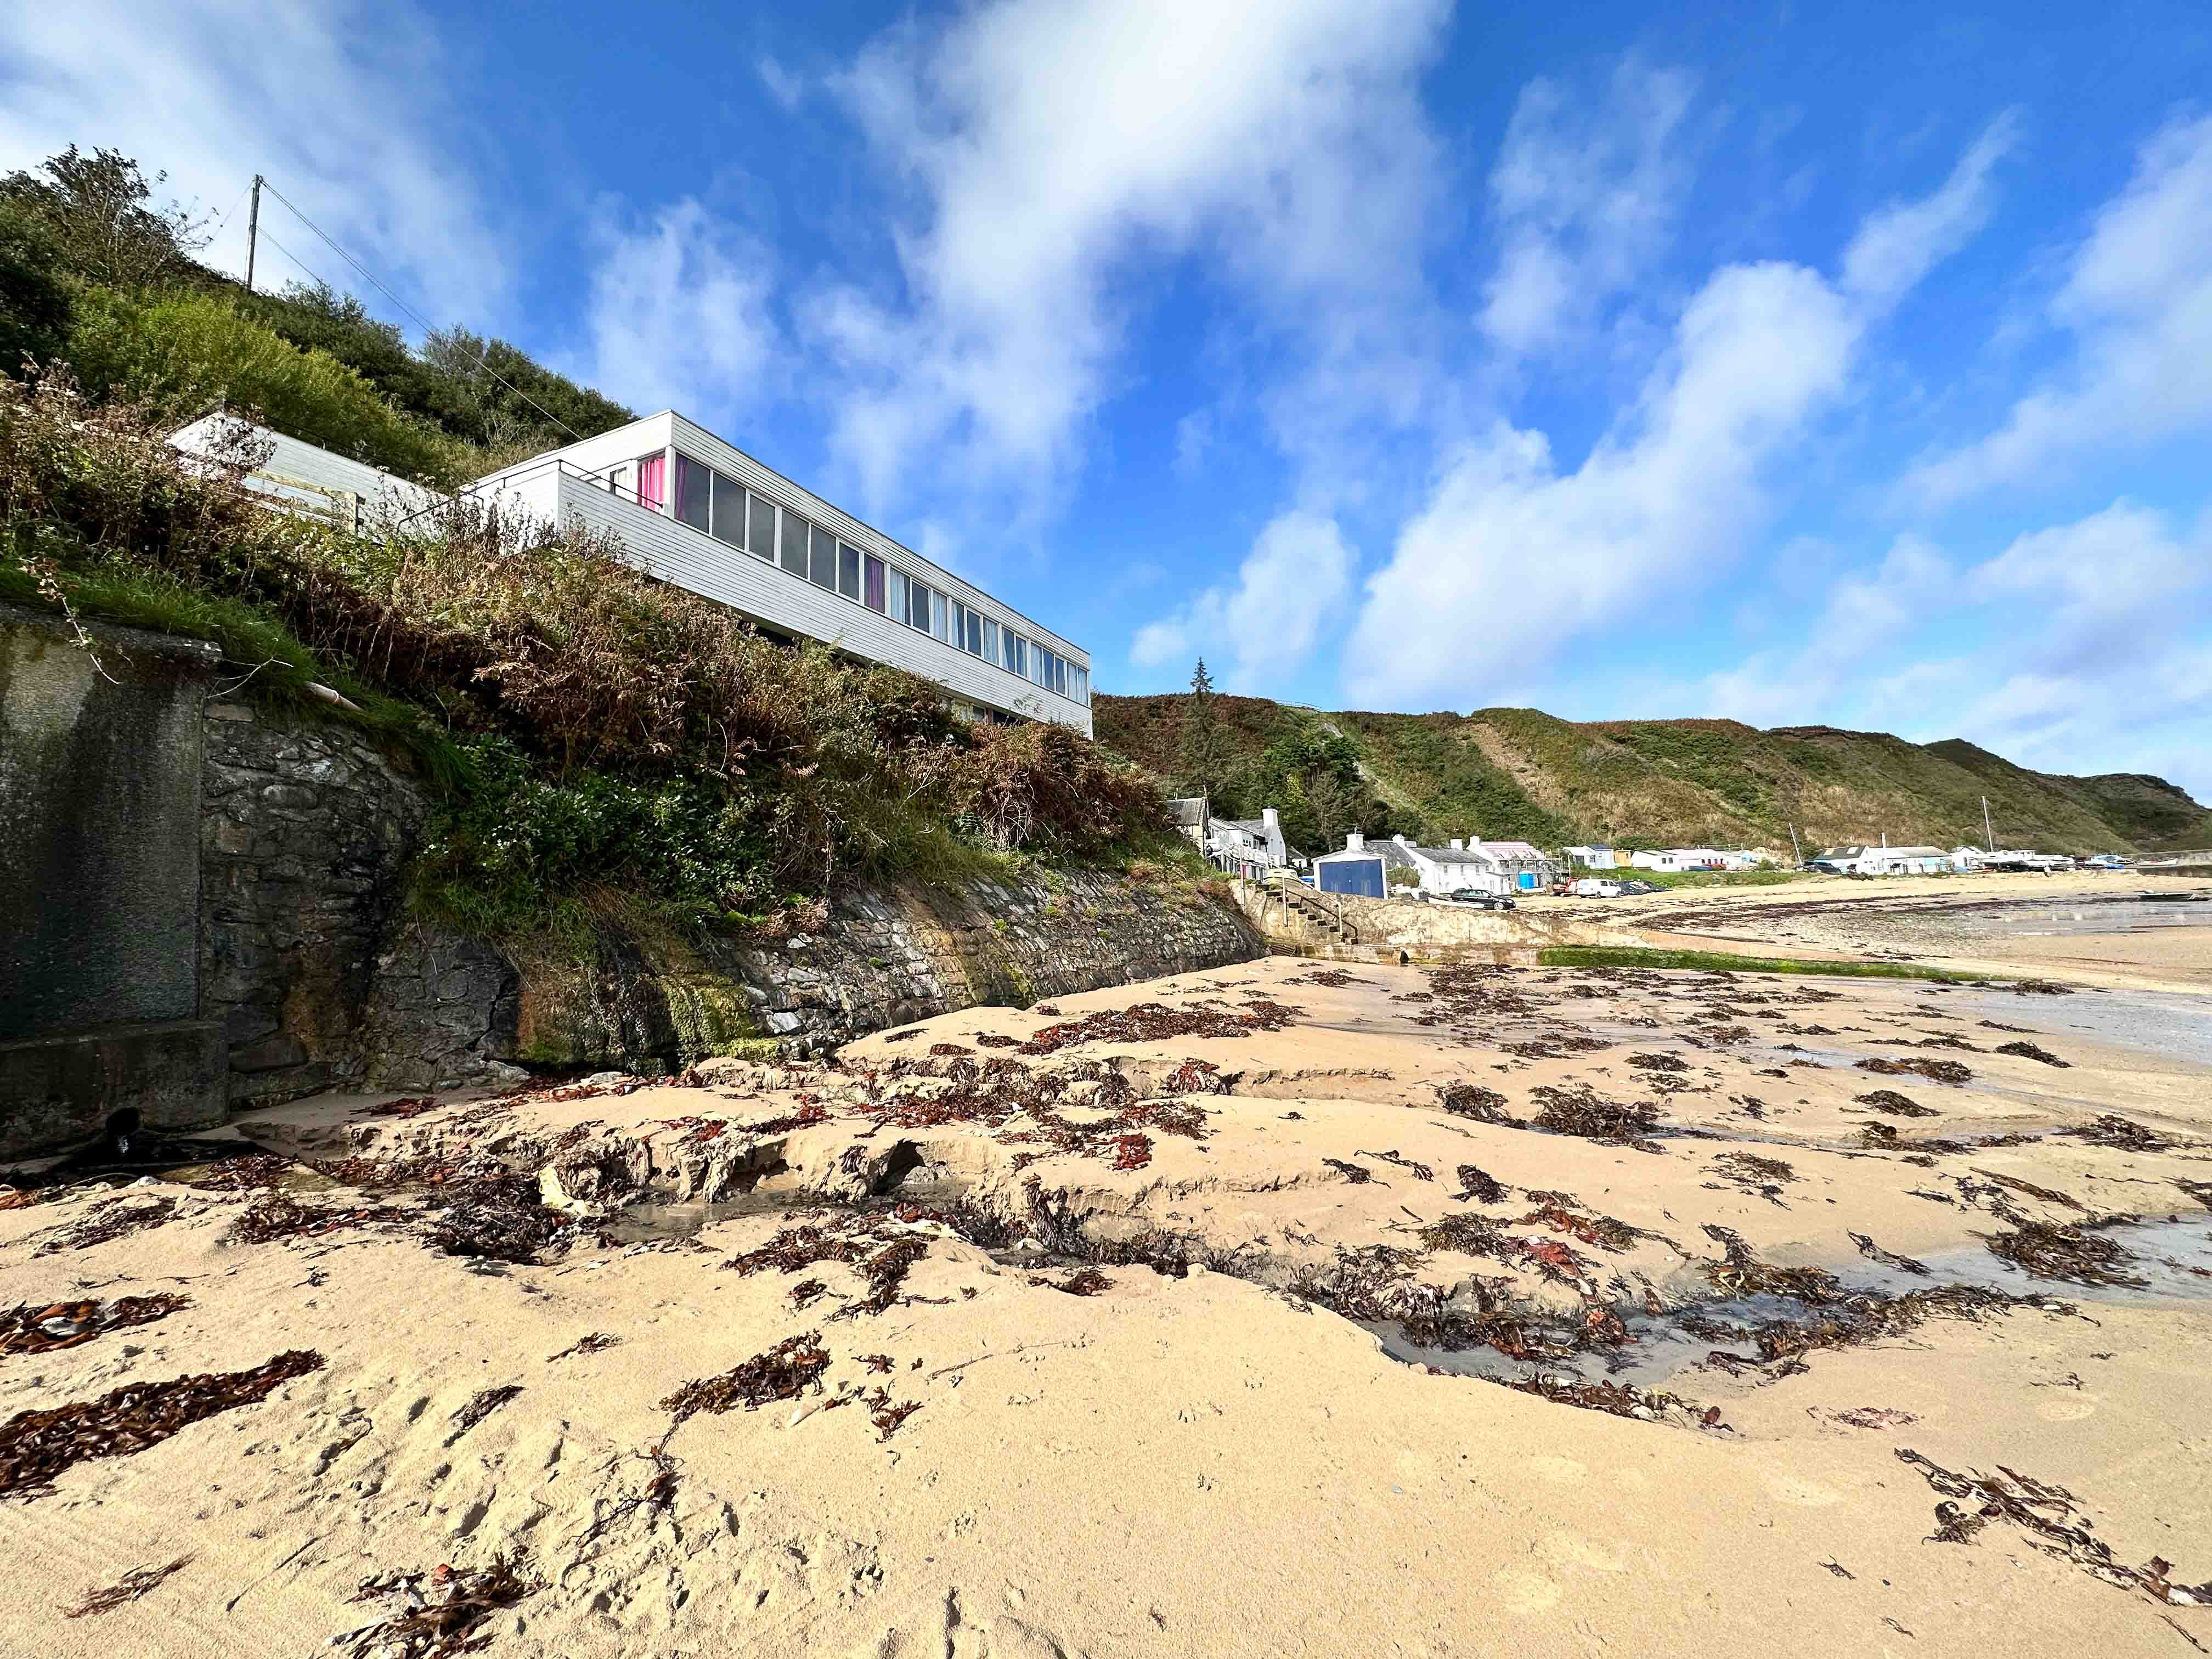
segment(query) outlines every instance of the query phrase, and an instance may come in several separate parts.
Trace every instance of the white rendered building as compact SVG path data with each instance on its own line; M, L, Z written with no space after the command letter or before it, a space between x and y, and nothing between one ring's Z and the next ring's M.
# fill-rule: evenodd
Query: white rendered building
M485 477L465 492L543 524L575 525L617 538L630 561L656 578L729 606L775 635L817 640L853 655L902 668L944 687L957 710L990 718L1044 718L1091 734L1088 653L672 411L665 411ZM328 451L264 428L257 435L274 444L270 460L247 482L285 507L364 531L388 525L437 503L432 492ZM225 416L210 416L173 434L177 447L207 453Z

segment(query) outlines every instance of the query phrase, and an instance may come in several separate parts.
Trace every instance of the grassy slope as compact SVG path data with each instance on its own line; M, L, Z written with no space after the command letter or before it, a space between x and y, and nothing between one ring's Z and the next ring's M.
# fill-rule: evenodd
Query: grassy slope
M2070 777L2033 772L1959 739L1921 746L1887 734L1803 726L1762 731L1730 721L1699 720L1571 723L1529 709L1489 708L1469 715L1341 713L1333 720L1363 747L1366 763L1388 793L1411 801L1429 818L1431 835L1517 836L1551 844L1571 839L1638 836L1662 844L1766 845L1787 851L1790 823L1808 847L1880 838L1948 846L1980 839L1981 798L1986 794L2001 842L2080 853L2212 846L2212 812L2162 780L2130 775ZM1099 739L1163 776L1174 773L1183 697L1099 696L1093 702ZM1286 715L1266 699L1220 697L1224 726L1237 754L1257 753Z

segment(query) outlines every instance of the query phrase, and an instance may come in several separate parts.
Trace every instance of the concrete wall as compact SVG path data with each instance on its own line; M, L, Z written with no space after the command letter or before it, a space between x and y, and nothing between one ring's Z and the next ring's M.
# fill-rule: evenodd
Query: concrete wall
M1375 948L1395 947L1418 951L1468 951L1482 956L1503 949L1534 949L1566 945L1637 945L1649 942L1632 929L1600 920L1544 910L1488 911L1401 899L1370 899L1330 893L1328 901L1357 931L1358 955ZM1322 949L1337 945L1336 935L1323 933L1259 884L1237 883L1237 900L1249 919L1270 939L1299 948Z
M133 630L94 626L88 651L65 620L0 605L0 1152L16 1152L93 1133L108 1113L129 1106L158 1126L184 1126L221 1117L213 1032L198 1023L201 704L218 665L214 647Z

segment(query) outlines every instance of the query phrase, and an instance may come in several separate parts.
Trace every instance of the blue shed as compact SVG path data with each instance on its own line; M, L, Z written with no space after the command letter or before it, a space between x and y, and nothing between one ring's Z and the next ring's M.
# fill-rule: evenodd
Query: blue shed
M1355 832L1348 836L1346 848L1318 857L1313 861L1316 888L1322 891L1378 898L1385 894L1385 866L1382 854L1366 849L1363 835Z

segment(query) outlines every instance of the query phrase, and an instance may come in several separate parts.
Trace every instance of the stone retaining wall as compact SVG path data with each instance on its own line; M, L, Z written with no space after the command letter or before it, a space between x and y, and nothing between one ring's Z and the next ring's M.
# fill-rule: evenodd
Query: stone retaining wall
M408 919L401 890L407 856L429 811L426 792L365 741L339 726L280 722L239 705L212 704L206 721L202 903L204 1010L226 1022L234 1101L277 1099L334 1084L428 1088L515 1077L514 1063L652 1069L747 1049L816 1052L865 1032L975 1004L1014 1004L1257 957L1261 938L1226 895L1174 878L1151 884L1100 872L1053 872L1018 882L851 890L836 900L823 934L783 941L678 939L618 915L604 920L590 947L500 950Z
M1478 954L1573 945L1636 945L1648 942L1634 931L1596 916L1566 914L1546 908L1492 911L1404 899L1376 899L1332 893L1326 899L1358 932L1353 957L1390 946L1419 951L1465 950ZM1254 925L1270 938L1302 949L1327 950L1339 942L1257 884L1237 883L1237 901Z

